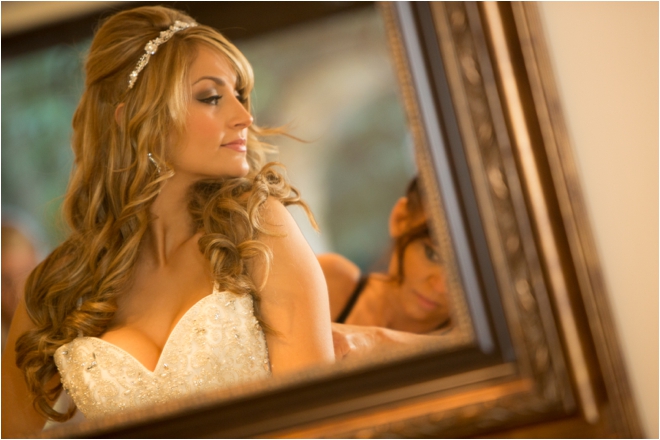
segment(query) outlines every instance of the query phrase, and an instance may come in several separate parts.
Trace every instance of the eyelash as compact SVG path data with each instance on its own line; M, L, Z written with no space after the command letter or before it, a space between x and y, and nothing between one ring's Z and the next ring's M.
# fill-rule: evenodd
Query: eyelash
M202 102L213 105L217 105L219 100L223 97L219 95L214 95L206 98L200 99L198 100ZM239 93L236 97L236 98L241 104L245 104L247 102L247 98L240 94Z
M434 262L434 263L438 263L440 262L440 258L437 252L430 246L426 244L424 244L424 248L425 254L428 260Z
M216 95L205 98L199 99L199 101L204 103L213 105L217 105L219 100L220 100L221 96L217 95Z

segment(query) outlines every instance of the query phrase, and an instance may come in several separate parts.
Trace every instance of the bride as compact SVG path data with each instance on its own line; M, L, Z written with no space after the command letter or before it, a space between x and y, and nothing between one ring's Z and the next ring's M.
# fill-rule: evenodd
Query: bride
M66 422L78 410L89 419L162 402L199 391L206 391L264 377L290 372L334 360L327 289L319 264L285 206L293 203L307 208L273 165L262 166L266 147L259 136L277 132L257 128L250 113L251 67L242 54L220 34L178 11L162 7L141 7L111 16L96 32L87 60L85 90L73 119L75 163L63 208L71 231L68 238L29 275L24 299L14 317L2 363L2 436L38 433L47 419ZM62 402L70 397L76 405L53 408L58 397Z

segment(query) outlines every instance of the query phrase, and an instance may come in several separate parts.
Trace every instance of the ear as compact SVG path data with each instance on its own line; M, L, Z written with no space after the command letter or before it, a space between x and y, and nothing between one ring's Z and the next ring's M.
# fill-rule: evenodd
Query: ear
M122 123L125 105L126 104L122 102L116 107L114 115L116 123L121 127L123 125Z
M390 236L394 238L398 237L405 233L408 228L410 220L410 215L408 209L408 200L405 196L398 199L391 212L389 220L389 228Z

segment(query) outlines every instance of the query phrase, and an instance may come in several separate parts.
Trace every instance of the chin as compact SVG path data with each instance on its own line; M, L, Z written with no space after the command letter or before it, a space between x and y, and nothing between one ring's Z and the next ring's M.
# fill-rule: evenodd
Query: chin
M235 177L246 177L248 174L250 170L248 165L246 163L246 166L236 173Z
M250 170L249 166L246 162L230 169L225 169L220 175L224 177L233 178L239 178L247 176Z
M447 314L446 313L441 306L439 306L433 309L429 309L419 306L411 313L417 320L421 322L434 321L438 320Z

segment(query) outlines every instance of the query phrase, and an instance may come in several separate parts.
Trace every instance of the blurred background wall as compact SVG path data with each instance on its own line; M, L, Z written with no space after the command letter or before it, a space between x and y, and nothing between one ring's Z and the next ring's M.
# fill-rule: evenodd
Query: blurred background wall
M609 295L610 303L641 422L647 436L658 438L658 145L658 2L542 2L539 6L566 121Z

